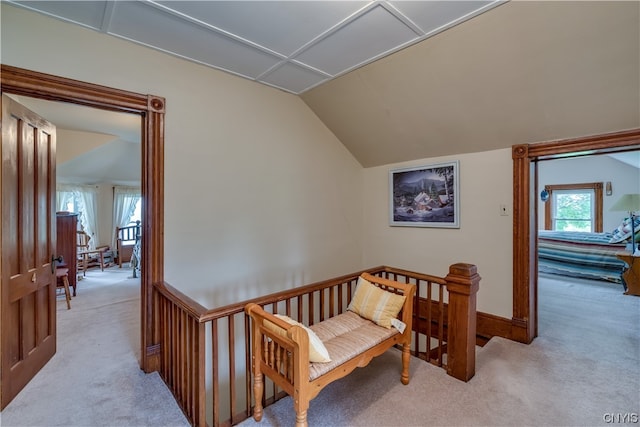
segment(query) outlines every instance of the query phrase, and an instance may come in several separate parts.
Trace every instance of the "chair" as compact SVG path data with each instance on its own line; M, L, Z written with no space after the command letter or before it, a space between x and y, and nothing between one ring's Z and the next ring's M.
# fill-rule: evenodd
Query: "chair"
M67 309L71 309L70 305L71 297L68 276L68 268L60 267L56 269L56 278L57 282L56 284L56 288L63 288L66 297Z
M83 276L86 276L86 270L88 266L89 242L91 238L86 232L82 231L77 231L77 260L78 264L77 271L83 271Z
M94 261L100 265L102 271L104 271L104 253L110 248L106 246L97 247L95 250L91 250L89 246L89 242L91 238L85 231L77 231L77 237L78 271L83 270L83 276L86 276L86 270L91 266L95 265Z
M135 225L116 228L116 245L119 268L122 268L122 264L130 261L132 258L136 244L140 240L141 234L141 230L140 221L136 221ZM136 258L136 262L140 259Z

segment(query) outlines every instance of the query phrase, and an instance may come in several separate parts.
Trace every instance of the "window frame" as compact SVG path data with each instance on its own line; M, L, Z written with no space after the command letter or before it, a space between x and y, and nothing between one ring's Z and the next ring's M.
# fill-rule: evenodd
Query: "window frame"
M560 191L585 190L592 190L594 194L593 230L597 233L603 232L603 182L595 182L593 183L561 184L555 185L545 185L545 189L549 195L549 201L545 205L545 219L544 226L545 230L553 230L553 224L552 205L554 198L552 193Z

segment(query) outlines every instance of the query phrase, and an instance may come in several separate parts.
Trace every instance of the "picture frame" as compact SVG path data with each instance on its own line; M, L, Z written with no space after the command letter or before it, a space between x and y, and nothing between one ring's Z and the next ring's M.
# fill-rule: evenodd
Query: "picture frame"
M389 170L389 192L390 226L453 228L460 228L459 177L459 160L443 163L433 164L408 168Z

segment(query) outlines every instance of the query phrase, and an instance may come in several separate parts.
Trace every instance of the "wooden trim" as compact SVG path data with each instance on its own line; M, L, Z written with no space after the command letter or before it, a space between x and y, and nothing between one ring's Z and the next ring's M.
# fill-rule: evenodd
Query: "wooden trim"
M589 155L610 152L627 151L640 148L639 141L640 128L616 132L575 138L527 144L529 158L534 159L549 159L562 157L565 158L564 154L571 154L575 156Z
M603 182L594 182L592 183L560 184L556 185L545 185L545 189L549 195L549 201L545 205L545 230L552 230L552 214L551 210L553 197L553 192L557 190L565 190L590 189L594 191L595 204L594 209L594 232L603 232Z
M140 115L142 125L142 181L141 192L143 203L143 222L142 259L143 265L141 277L141 368L146 372L157 370L159 365L159 352L146 350L151 349L159 342L159 332L154 322L151 284L163 281L164 252L163 248L164 210L164 125L165 101L162 97L131 92L1 64L0 80L3 92L43 99L71 103L96 108Z
M477 272L477 266L470 264L459 263L450 266L449 273L446 277L446 288L448 292L448 318L451 326L448 330L447 351L448 358L447 363L447 374L465 382L470 380L475 374L475 355L477 319L476 308L477 294L479 287L480 277Z
M482 312L477 312L477 325L476 340L481 342L482 345L490 340L492 337L497 336L508 339L513 339L512 336L513 322L509 319Z
M537 335L537 231L536 204L537 184L535 180L538 160L554 158L572 153L576 156L588 154L599 154L640 149L640 128L617 132L571 139L532 144L516 145L512 147L513 169L513 199L514 203L513 234L513 339L521 342L530 343Z

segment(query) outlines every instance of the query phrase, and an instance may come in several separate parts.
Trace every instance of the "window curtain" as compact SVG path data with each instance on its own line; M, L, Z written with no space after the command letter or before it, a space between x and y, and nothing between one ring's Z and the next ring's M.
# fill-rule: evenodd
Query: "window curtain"
M73 190L60 189L60 186L58 186L56 194L56 212L63 211L67 211L68 209L67 207L69 202L74 202L74 195Z
M124 227L128 225L135 211L136 204L141 197L141 188L135 187L114 186L114 207L113 214L114 234L112 244L112 248L117 248L116 243L117 237L114 230L118 227Z
M98 231L97 202L98 190L96 186L87 185L57 184L57 204L58 208L62 207L62 210L66 210L66 206L69 201L73 200L75 208L75 213L78 213L78 218L83 230L90 236L89 247L90 250L95 250L96 244L99 240Z
M97 200L98 192L96 187L92 186L93 187L86 187L81 191L79 193L80 208L81 212L79 218L83 226L84 230L91 238L89 242L89 250L95 250L97 241L99 243L99 229L97 219Z

